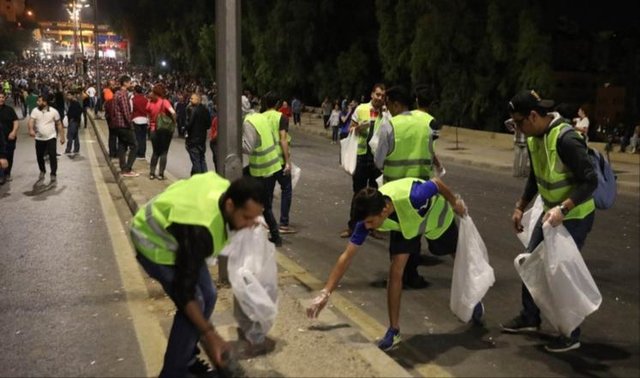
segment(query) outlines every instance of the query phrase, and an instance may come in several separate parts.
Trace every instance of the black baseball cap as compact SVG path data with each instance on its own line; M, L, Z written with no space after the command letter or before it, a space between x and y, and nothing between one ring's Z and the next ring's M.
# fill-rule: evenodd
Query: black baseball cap
M533 110L540 111L544 111L545 114L553 108L554 104L554 100L543 99L537 94L535 90L526 90L518 93L508 102L509 113L518 113L522 115L528 115Z

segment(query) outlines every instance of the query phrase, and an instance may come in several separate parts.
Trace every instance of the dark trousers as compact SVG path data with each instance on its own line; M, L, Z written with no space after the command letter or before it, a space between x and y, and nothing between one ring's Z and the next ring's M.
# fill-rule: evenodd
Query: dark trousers
M13 167L14 153L16 148L16 144L17 140L10 140L6 139L6 157L8 162L8 166L4 170L0 169L0 177L7 176L7 177L11 175L12 165Z
M188 369L189 362L198 354L197 344L200 338L200 333L184 312L178 309L175 315L169 336L162 370L159 377L182 377L189 376ZM177 306L176 295L176 288L174 284L176 270L174 266L156 264L137 252L137 259L148 275L159 282L166 293ZM198 273L195 297L199 304L205 319L209 319L214 309L217 298L216 290L206 264L203 264Z
M135 135L138 147L137 153L137 157L142 158L146 157L146 146L147 132L148 124L134 124Z
M356 168L352 176L352 182L353 196L357 195L361 190L367 187L378 188L376 178L380 176L381 172L375 165L373 161L373 158L369 152L365 155L359 155L357 158ZM350 218L348 224L349 230L353 230L356 222L353 206L353 197L351 203Z
M51 171L52 176L57 174L57 156L56 147L57 139L53 138L45 141L37 140L35 141L36 155L38 165L41 172L46 172L45 162L44 158L46 153L48 154Z
M291 174L284 174L284 169L282 169L274 175L276 180L280 186L281 190L280 225L283 226L289 226L289 214L292 201L292 178Z
M301 113L297 113L295 112L293 113L294 125L299 124L297 125L301 125Z
M216 155L217 141L209 141L209 145L212 153L213 158L212 159L214 166L214 167L217 171L218 167L218 165L216 157Z
M331 115L323 115L323 125L325 129L325 130L329 127L328 123L330 116Z
M338 141L339 131L339 127L337 126L332 126L332 140L333 142L337 142Z
M595 212L593 212L583 219L575 219L564 221L563 224L573 239L580 251L583 247L587 236L593 225L595 217ZM528 322L538 324L540 323L540 310L535 304L533 299L527 287L523 283L522 288L522 302L523 308L520 315ZM534 229L528 246L527 251L532 252L544 240L542 228L541 216ZM571 334L572 339L578 340L580 336L580 327L577 327Z
M173 133L165 130L157 130L152 132L150 136L152 145L152 156L150 162L150 173L155 174L156 167L159 161L158 175L164 175L164 171L166 168L168 151L172 140Z
M109 156L110 158L114 158L118 157L118 138L117 133L115 128L108 128L108 138Z
M276 180L275 175L267 177L254 177L263 184L263 196L264 208L263 215L267 224L269 228L270 234L273 241L280 239L279 228L272 211L273 193L274 189Z
M208 170L205 158L206 149L206 145L204 143L200 144L191 145L186 142L185 146L190 158L192 164L191 175L202 173L206 173Z
M67 130L67 145L65 151L66 153L70 153L73 146L73 152L78 154L80 146L79 139L79 135L80 121L76 120L70 120Z
M118 139L118 155L120 168L122 173L130 172L136 158L137 150L137 142L133 130L129 128L115 128L114 130Z

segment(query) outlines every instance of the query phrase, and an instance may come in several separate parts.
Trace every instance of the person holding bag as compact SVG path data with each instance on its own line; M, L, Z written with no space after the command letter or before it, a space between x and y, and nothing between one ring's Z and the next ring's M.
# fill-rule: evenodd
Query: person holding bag
M150 172L149 179L154 179L165 180L164 173L166 166L169 147L175 130L176 120L176 113L169 101L165 99L166 93L164 85L160 84L156 84L153 88L146 108L149 120L150 136L153 150L150 162ZM156 177L156 167L160 161L158 174Z
M580 250L583 246L594 222L595 212L595 205L592 195L597 185L597 177L587 153L587 147L584 140L573 128L569 122L561 117L559 113L549 111L553 106L553 100L544 100L533 90L519 92L509 103L509 112L515 128L527 136L527 146L531 161L531 169L524 192L516 203L512 219L517 234L523 231L522 219L524 210L538 192L541 196L544 207L542 218L537 221L527 248L527 252L532 252L543 240L542 224L547 222L554 227L564 225ZM517 333L537 331L541 322L540 311L527 288L523 283L522 290L522 298L523 308L520 314L513 319L501 325L504 332ZM545 347L548 352L565 352L580 347L580 326L567 336L561 335Z

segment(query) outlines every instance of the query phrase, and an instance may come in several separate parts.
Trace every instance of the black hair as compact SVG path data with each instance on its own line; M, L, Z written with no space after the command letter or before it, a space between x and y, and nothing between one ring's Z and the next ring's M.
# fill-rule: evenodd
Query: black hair
M264 206L263 192L264 194L264 187L262 183L253 177L248 176L244 176L231 182L230 186L223 196L223 201L230 197L235 208L239 208L244 207L247 201L252 200Z
M381 83L375 83L372 88L372 92L376 92L374 91L379 88L384 91L386 90L386 88L385 84Z
M386 90L385 95L388 102L397 102L408 107L410 105L410 101L409 94L406 88L400 85L396 85Z
M370 216L379 215L383 210L386 205L386 197L376 189L368 187L363 189L355 195L353 202L353 208L354 216L356 221L361 221Z
M436 93L435 89L432 85L424 84L420 84L415 87L414 94L417 101L418 107L423 108L427 108L431 106L435 102L436 98Z
M273 91L269 91L263 95L262 98L262 104L265 110L268 109L276 107L278 103L280 100L280 98L277 92Z
M138 85L137 84L134 88L135 93L141 94L143 93L143 89L142 86Z
M579 107L576 105L571 104L567 103L561 103L556 106L555 111L559 113L562 117L566 119L571 120L577 117L577 115Z
M122 76L121 76L119 80L120 86L123 86L124 84L124 83L132 81L131 80L130 76L124 75Z

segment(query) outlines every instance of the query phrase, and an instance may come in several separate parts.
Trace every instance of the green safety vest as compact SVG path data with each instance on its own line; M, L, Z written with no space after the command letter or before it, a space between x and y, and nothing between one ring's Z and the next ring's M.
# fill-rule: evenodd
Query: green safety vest
M275 141L274 133L267 117L260 113L252 113L245 116L245 121L251 123L255 128L260 139L260 145L250 154L249 163L250 175L254 177L268 177L279 171L282 167L278 153L278 145Z
M282 148L280 144L280 131L279 127L281 118L283 115L282 113L274 109L270 109L262 113L268 120L269 123L273 129L275 143L280 159L280 164L284 166L284 159L283 152ZM287 143L290 144L291 142L291 136L287 131Z
M431 178L433 173L433 168L432 153L433 149L432 140L432 131L430 127L428 118L434 118L424 112L418 112L422 114L410 113L405 113L394 116L391 120L390 123L394 133L394 149L385 159L384 163L383 174L384 181L387 182L407 177L419 178L425 180Z
M355 108L355 112L357 115L359 125L370 122L370 112L373 106L370 101L369 103L361 104ZM368 148L367 142L369 135L370 128L368 127L364 130L358 133L358 144L357 155L366 155ZM382 112L380 112L377 118L374 122L374 128L373 130L374 134L377 132L381 124L382 118Z
M175 265L176 255L178 248L177 239L166 229L174 223L207 227L211 235L214 248L212 252L215 257L221 252L227 241L227 233L222 213L219 207L219 200L229 187L231 182L213 172L195 175L188 179L177 181L138 210L133 219L130 231L131 238L137 250L152 262L163 265Z
M398 222L387 218L379 229L383 231L400 231L405 239L411 239L423 233L429 239L434 240L438 238L447 230L454 220L454 214L452 209L448 203L442 195L438 194L430 199L428 209L424 216L421 216L411 203L410 196L412 185L416 182L421 183L425 181L413 178L405 178L386 183L378 190L391 199L398 218Z
M558 205L569 197L576 187L573 179L573 175L565 166L561 160L557 150L557 143L559 136L567 132L575 132L572 127L563 118L549 125L549 130L542 136L528 137L527 142L531 157L531 164L535 174L538 190L544 202L544 209L547 210ZM580 204L577 204L563 219L582 219L595 210L595 204L593 198L590 199ZM562 132L569 127L570 130Z

